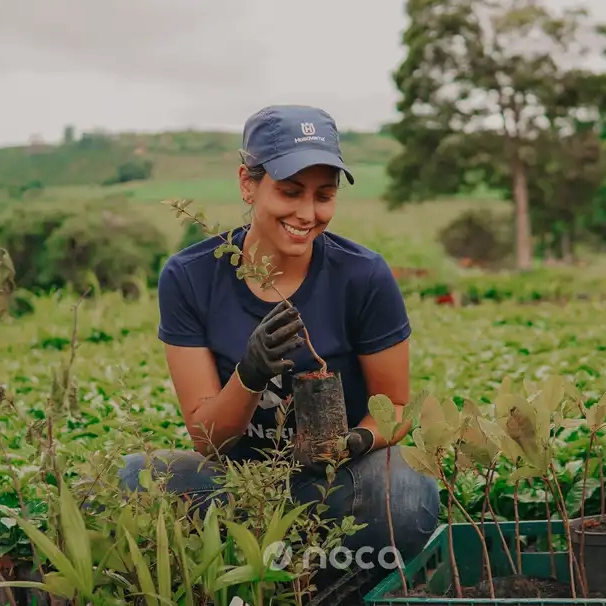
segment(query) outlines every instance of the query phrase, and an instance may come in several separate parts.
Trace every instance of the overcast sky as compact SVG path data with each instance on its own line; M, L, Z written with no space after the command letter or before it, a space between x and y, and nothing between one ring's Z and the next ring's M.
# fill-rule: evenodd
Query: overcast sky
M64 125L73 124L78 131L100 128L111 130L155 130L185 128L239 129L248 114L270 103L302 103L322 106L333 114L341 128L373 129L395 117L394 108L397 97L389 75L402 59L401 34L405 24L403 0L0 0L0 145L26 142L34 135L51 142L60 138ZM599 11L606 20L606 0L589 0ZM569 4L569 0L550 0L555 5Z

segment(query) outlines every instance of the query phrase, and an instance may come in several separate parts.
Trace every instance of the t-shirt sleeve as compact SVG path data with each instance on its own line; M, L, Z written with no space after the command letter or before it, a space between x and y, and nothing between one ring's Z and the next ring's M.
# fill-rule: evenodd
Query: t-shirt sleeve
M366 291L362 299L362 304L357 321L358 330L355 346L357 354L371 354L381 351L407 339L412 332L403 296L390 268L382 256L378 256L374 262L370 275L366 280Z
M171 256L160 272L158 287L158 295L160 318L158 336L160 340L170 345L192 347L206 347L207 343L205 327L201 317L194 304L194 294L190 281L181 264L177 258Z

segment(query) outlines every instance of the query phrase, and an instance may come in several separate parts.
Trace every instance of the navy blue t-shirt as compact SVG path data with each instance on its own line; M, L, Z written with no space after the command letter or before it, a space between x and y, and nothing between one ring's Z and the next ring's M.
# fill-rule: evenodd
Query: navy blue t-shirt
M367 413L369 395L357 355L378 352L408 338L411 330L403 297L389 267L381 255L334 233L325 232L314 239L312 260L305 280L289 300L298 308L317 353L327 362L328 370L341 372L349 426L354 427ZM188 247L171 256L161 271L158 294L160 311L159 338L166 343L178 346L210 348L215 357L222 386L226 384L244 353L250 334L262 319L277 304L263 301L253 294L245 282L236 278L236 268L230 264L229 254L217 259L212 252L223 240L215 236ZM245 433L229 454L235 459L260 457L252 448L271 448L275 430L275 407L291 393L291 374L319 368L306 345L287 356L295 362L294 370L274 379L264 394ZM293 435L295 424L291 405L283 438L290 439ZM233 230L233 240L241 249L245 234L244 227Z

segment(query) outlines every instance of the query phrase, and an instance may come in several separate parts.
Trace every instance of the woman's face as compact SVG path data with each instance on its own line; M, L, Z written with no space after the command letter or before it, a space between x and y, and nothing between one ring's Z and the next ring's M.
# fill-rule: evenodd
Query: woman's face
M246 169L241 169L240 180L244 200L252 204L253 218L251 229L264 243L264 248L270 248L281 256L302 256L309 251L314 239L325 230L335 213L338 184L338 171L332 167L321 165L306 168L285 181L274 181L267 173L259 183L248 178Z

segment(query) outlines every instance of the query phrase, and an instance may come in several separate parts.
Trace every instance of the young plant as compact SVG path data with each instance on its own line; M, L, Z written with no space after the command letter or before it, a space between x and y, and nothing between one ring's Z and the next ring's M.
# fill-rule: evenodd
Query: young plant
M582 414L589 433L589 442L583 468L582 488L580 518L580 566L583 579L583 584L587 589L588 585L585 564L585 534L587 526L592 524L585 519L586 493L587 483L591 461L591 456L593 452L596 442L599 438L599 433L606 424L606 394L603 395L596 405L588 407L578 393L577 402ZM602 449L599 448L598 456L595 460L600 467L600 493L601 499L599 525L604 519L604 479L602 459Z
M295 412L297 419L297 436L300 452L313 462L341 460L345 455L339 444L348 431L346 412L341 380L338 374L328 371L326 361L320 357L312 344L308 329L303 325L303 336L309 351L320 366L319 371L299 373L293 377L293 391L295 402ZM260 260L256 258L258 242L253 243L246 255L233 241L233 229L224 236L217 226L210 226L205 222L203 213L190 213L186 208L192 203L192 199L163 201L176 211L176 218L183 217L185 223L194 223L200 226L206 234L219 236L224 242L214 249L214 256L219 259L226 254L230 255L230 262L235 268L237 279L253 279L265 290L272 289L287 305L293 306L275 285L275 277L280 274L271 263L269 257L263 255ZM318 383L323 383L325 388L321 390L316 388Z
M251 279L257 281L263 290L272 289L288 306L292 305L276 286L274 279L280 274L271 263L269 257L263 256L258 263L256 259L256 253L258 246L258 241L252 244L247 255L232 241L233 230L229 231L225 238L217 225L209 226L204 220L204 213L200 212L192 214L186 208L194 201L191 199L162 201L174 209L176 218L184 217L184 224L193 223L199 225L207 235L216 235L222 238L224 243L216 248L214 253L216 258L220 258L225 254L229 254L231 263L236 269L237 279ZM304 340L311 353L321 367L315 378L324 378L330 376L327 372L327 364L318 354L313 346L307 329L303 327Z
M472 417L470 409L459 410L453 400L447 399L441 403L435 396L428 396L422 402L420 416L420 426L413 430L412 435L415 446L400 445L403 458L412 468L440 480L447 490L449 498L448 516L449 536L449 551L456 597L463 598L459 574L455 556L452 529L452 504L456 505L467 521L471 524L479 539L487 572L489 592L491 599L495 598L494 583L486 541L480 528L457 498L453 489L457 473L453 471L453 478L447 479L444 470L444 461L446 456L453 456L455 470L460 470L473 468L473 463L465 454L461 454L461 447Z
M577 599L575 576L579 581L583 595L586 598L586 589L581 571L573 552L569 518L564 497L558 480L553 460L555 435L562 428L579 425L579 420L569 418L570 412L576 408L576 404L570 396L573 391L562 377L549 377L540 385L525 381L525 395L513 392L510 381L504 381L495 402L495 410L498 424L504 431L507 437L504 453L517 468L509 478L516 484L522 479L541 478L553 498L564 525L567 546L572 599ZM519 530L515 529L519 569L521 564ZM517 490L514 496L516 508L518 496Z

